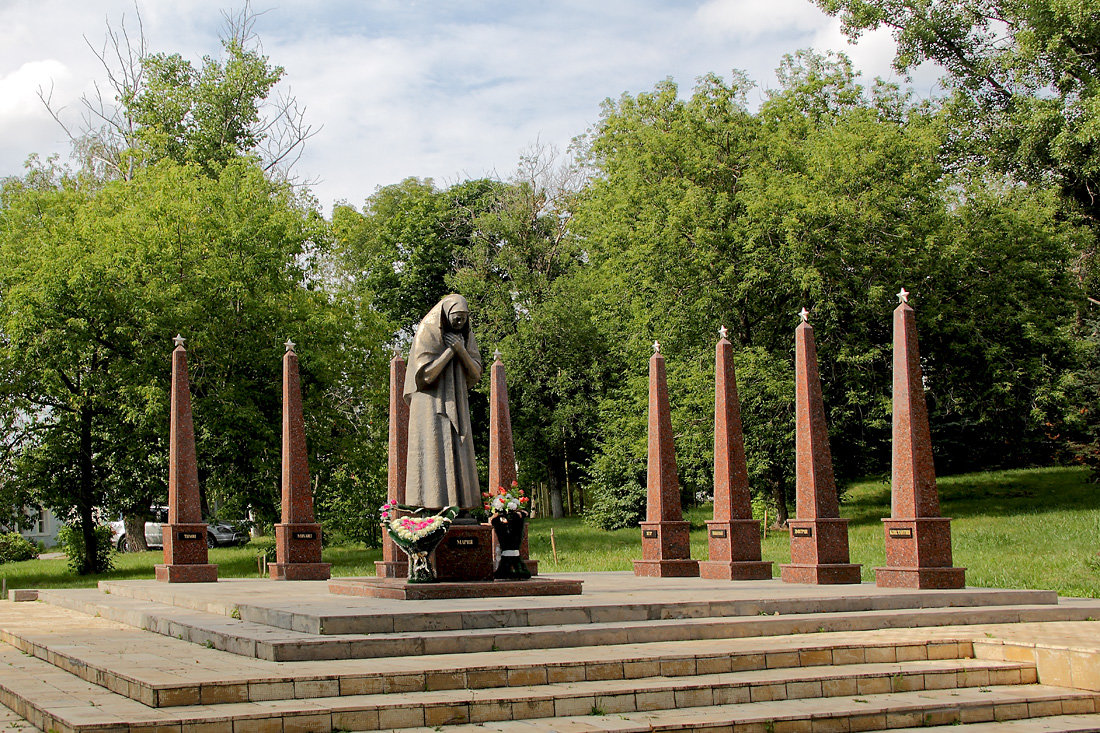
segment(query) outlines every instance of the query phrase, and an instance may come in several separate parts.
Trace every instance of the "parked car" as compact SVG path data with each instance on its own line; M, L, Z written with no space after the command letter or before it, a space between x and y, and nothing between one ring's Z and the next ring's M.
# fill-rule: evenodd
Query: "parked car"
M249 533L229 522L221 521L207 522L207 547L244 545L250 540ZM151 513L153 518L145 523L145 534L146 544L150 549L163 547L162 527L168 520L168 507L153 507ZM127 538L123 519L109 522L112 532L112 544L120 551L127 551Z

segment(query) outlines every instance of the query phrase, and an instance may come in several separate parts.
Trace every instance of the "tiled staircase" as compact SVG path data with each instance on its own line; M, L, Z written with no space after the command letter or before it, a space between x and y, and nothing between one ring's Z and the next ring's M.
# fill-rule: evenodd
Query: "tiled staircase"
M866 592L883 603L855 603L846 611L805 596L779 612L736 615L727 592L707 600L703 583L689 597L648 600L631 593L597 592L568 606L548 599L490 621L486 608L456 609L446 604L361 608L334 605L320 592L286 606L277 626L243 618L247 614L275 620L277 605L233 606L203 597L203 586L195 586L183 605L154 601L158 587L137 584L100 591L43 591L41 603L0 603L0 701L42 731L225 733L396 729L556 731L851 731L953 725L980 730L1100 731L1100 622L1083 620L1100 612L1100 603L1089 601L1006 605L1007 596L909 597L909 609L896 607L905 594ZM271 648L324 649L326 653L284 662L264 657L263 643ZM1056 644L1038 644L1032 639L1054 630L1063 635ZM761 586L776 597L753 603L781 602L783 587ZM521 610L528 625L514 625Z

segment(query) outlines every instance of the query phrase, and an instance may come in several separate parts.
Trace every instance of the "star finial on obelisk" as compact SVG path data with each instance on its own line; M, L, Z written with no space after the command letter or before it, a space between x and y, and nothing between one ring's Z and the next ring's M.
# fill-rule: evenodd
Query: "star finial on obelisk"
M798 314L802 322L808 322L808 318L809 312L804 306Z
M720 339L726 339L728 335L728 330L724 325L719 328Z
M296 345L293 341L289 339L284 343L287 352L293 352Z
M177 334L177 335L173 340L175 347L183 347L185 342L184 338L181 334Z
M898 299L899 299L899 303L908 303L909 292L902 287L897 295Z
M493 353L494 361L500 361L502 357L502 353L500 352L499 348L496 348Z
M654 341L653 345L654 353L660 353L660 345L658 341Z

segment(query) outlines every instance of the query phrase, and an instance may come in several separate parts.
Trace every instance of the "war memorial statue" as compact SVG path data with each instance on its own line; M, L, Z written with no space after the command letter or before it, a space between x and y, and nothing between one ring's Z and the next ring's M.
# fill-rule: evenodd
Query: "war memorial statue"
M470 323L469 305L461 295L450 294L437 303L419 323L411 346L403 393L409 408L408 439L408 457L405 500L408 504L437 510L450 506L460 507L466 513L482 504L475 457L468 398L469 385L477 383L481 378L483 363Z

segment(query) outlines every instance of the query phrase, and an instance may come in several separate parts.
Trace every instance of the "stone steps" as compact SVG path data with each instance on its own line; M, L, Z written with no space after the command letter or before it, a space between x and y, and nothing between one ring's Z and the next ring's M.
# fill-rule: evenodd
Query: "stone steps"
M6 647L0 650L0 701L42 730L81 731L183 730L183 726L201 726L203 730L364 730L555 718L614 714L633 719L644 713L658 729L675 729L676 719L690 714L698 729L706 729L711 721L775 721L800 719L798 713L848 720L885 716L893 728L932 719L943 722L991 719L1002 708L1005 717L1096 713L1097 693L1035 685L1034 666L973 660L940 660L782 668L674 677L587 681L479 689L457 689L329 697L320 689L310 698L245 701L202 701L198 704L155 708L104 689L41 660ZM946 705L956 716L943 712Z
M31 623L22 626L8 614L0 614L0 640L85 680L153 707L194 704L218 700L253 700L463 688L478 689L537 684L679 676L840 665L968 659L974 656L974 643L947 638L920 641L862 636L857 644L849 633L690 642L667 642L603 647L544 650L534 659L527 652L505 652L375 660L368 667L359 661L278 663L227 657L225 653L54 607L41 606ZM119 666L120 655L141 663ZM147 649L151 639L158 639L156 655ZM994 661L1034 663L1027 659L990 659ZM985 684L982 678L972 677L970 684Z
M782 615L667 617L644 620L567 623L546 623L542 625L412 632L338 635L301 632L212 613L94 591L42 591L38 595L42 601L236 654L274 661L288 661L407 656L628 644L695 639L720 639L857 630L1089 619L1097 614L1096 604L1055 604L961 607L910 608L840 612L793 613Z
M458 689L468 690L621 681L615 694L650 685L652 679L678 678L675 688L686 691L702 684L715 688L726 684L744 687L744 680L777 679L785 675L798 677L799 670L813 670L806 679L833 680L852 675L877 678L875 690L882 687L884 678L901 672L900 664L910 664L906 675L933 675L937 685L1013 684L1035 682L1034 665L1004 661L978 661L968 658L971 644L946 641L932 644L821 642L803 638L785 644L773 638L743 649L728 641L705 652L685 653L668 644L593 649L567 660L531 660L528 655L470 655L471 659L432 659L420 669L329 671L324 674L292 668L279 674L250 672L242 676L167 684L141 678L140 669L116 669L118 656L77 654L83 646L41 642L4 631L5 639L17 648L83 680L153 707L207 704L220 701L244 701L419 692ZM215 668L218 660L195 660Z
M1092 733L1100 731L1100 714L1082 714L1078 715L1062 715L1038 718L1031 718L953 725L949 727L941 726L897 729L894 733L914 733L918 731L925 733L930 730L950 731L954 733Z
M585 596L571 598L439 601L394 601L331 597L322 584L240 581L184 587L140 581L97 590L41 591L45 602L0 605L0 701L37 728L65 733L233 733L392 729L583 731L593 730L844 731L1019 720L1078 731L1100 716L1100 622L1100 600L1046 600L1044 593L1011 597L1039 602L998 605L1010 597L997 590L900 592L890 589L795 586L771 582L707 583L698 579L644 580L613 574L585 579ZM332 631L369 628L372 634Z
M0 729L5 733L42 733L41 730L31 725L30 723L6 706L0 705Z
M1084 733L1100 731L1100 714L1065 714L1046 717L1003 718L1016 711L1004 703L1000 706L1002 719L976 723L954 722L997 716L997 702L991 708L968 695L937 701L926 695L924 709L912 703L912 695L893 695L888 702L884 696L868 698L859 711L849 713L826 706L810 712L803 710L793 714L785 703L761 703L753 710L748 706L702 709L687 709L670 713L657 712L628 715L574 716L549 720L437 726L407 729L407 733L427 733L434 731L449 733L642 733L679 730L745 733L820 733L893 730L897 733L940 730L961 733ZM1062 701L1062 709L1076 709L1077 703ZM1048 703L1050 698L1033 700L1037 706ZM918 727L909 727L907 721L919 718Z
M852 698L798 699L620 713L595 710L587 715L564 716L548 719L501 721L453 725L445 724L412 728L409 732L442 731L464 732L485 731L551 731L558 733L577 731L755 731L759 733L803 733L807 731L847 731L895 729L916 726L952 725L961 722L1031 718L1031 724L1044 715L1085 714L1090 707L1095 710L1096 700L1075 691L1036 685L1032 686L1003 686L946 691L910 692L873 694Z
M526 627L567 624L618 623L670 619L747 617L814 613L846 613L927 608L1057 605L1059 599L1053 591L973 588L945 591L893 589L888 593L855 585L850 593L838 595L817 594L786 597L779 593L778 581L761 581L756 586L775 597L736 597L701 600L691 594L676 600L647 598L644 602L609 593L589 601L589 595L561 598L509 598L507 603L479 604L474 608L451 608L437 603L430 613L404 603L375 606L356 602L306 603L288 608L285 602L243 602L238 594L232 600L210 598L204 594L190 594L171 588L128 581L101 581L98 588L106 594L233 618L269 627L322 635L373 634Z

